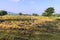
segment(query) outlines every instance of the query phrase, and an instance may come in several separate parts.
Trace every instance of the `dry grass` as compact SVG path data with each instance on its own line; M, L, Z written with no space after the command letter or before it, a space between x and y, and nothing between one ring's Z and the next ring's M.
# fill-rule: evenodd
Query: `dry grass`
M10 29L15 28L19 28L17 29L21 28L28 29L33 28L33 25L37 24L41 24L47 21L53 21L55 20L47 17L44 17L40 16L42 17L38 16L10 16L6 15L8 16L0 16L0 20L4 20L5 21L0 23L0 28Z

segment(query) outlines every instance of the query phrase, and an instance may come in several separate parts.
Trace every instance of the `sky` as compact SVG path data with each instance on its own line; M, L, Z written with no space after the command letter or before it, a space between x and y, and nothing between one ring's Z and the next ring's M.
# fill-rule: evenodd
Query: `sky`
M0 0L0 10L5 10L11 12L17 13L21 12L25 14L32 14L33 13L42 14L44 11L45 10L49 7L54 7L55 9L55 13L60 13L60 0Z

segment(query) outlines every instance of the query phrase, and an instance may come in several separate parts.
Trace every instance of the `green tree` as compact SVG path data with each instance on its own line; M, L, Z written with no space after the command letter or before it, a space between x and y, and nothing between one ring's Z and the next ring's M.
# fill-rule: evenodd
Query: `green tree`
M41 15L44 16L48 16L46 12L45 12Z
M1 10L0 12L0 16L7 15L8 14L7 11Z
M54 12L54 8L53 7L49 7L49 9L48 7L42 15L43 16L52 16Z
M19 15L23 15L20 11Z
M34 13L31 15L36 16L40 16L38 14Z

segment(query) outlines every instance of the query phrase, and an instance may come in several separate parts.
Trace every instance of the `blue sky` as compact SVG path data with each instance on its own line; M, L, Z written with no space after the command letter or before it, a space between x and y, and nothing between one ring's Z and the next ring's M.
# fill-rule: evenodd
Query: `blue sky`
M36 13L40 14L43 13L46 8L50 7L54 7L55 8L55 12L58 13L60 13L60 0L0 0L0 10L4 10L17 13L21 12L24 13L28 14L27 13L29 14Z

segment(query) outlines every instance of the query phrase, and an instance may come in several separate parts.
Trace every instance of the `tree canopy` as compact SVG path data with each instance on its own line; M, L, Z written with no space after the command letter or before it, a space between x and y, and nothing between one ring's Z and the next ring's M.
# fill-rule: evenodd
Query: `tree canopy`
M49 9L48 7L42 15L43 16L50 16L54 13L55 9L53 7L49 7Z
M7 15L8 14L7 11L1 10L0 11L0 16Z
M40 16L36 13L31 14L34 16Z

